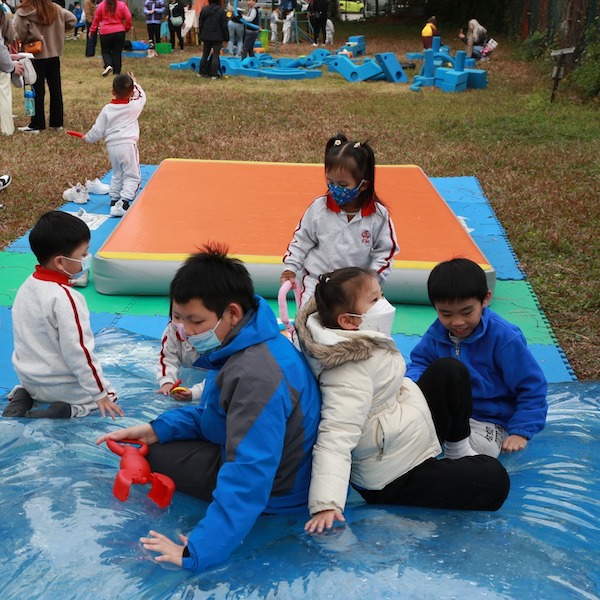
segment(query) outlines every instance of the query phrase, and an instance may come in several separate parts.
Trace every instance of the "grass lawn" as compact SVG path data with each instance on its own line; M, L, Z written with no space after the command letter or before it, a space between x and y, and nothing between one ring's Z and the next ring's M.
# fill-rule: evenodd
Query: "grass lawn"
M552 85L551 68L517 61L512 43L502 37L491 61L484 63L489 79L488 89L448 95L430 88L414 94L406 84L346 82L341 76L324 72L323 78L304 81L284 81L233 77L216 81L198 78L191 70L169 70L168 65L201 54L198 46L150 59L124 59L124 70L132 70L147 92L148 102L141 118L140 162L154 165L169 157L210 159L321 162L326 139L338 131L361 140L370 139L379 164L419 164L429 176L476 176L498 215L560 343L580 379L600 379L600 253L598 239L600 220L600 121L597 104L583 104L570 93L568 80L561 82L555 103L549 102ZM102 175L111 168L103 144L85 145L61 132L46 131L39 135L18 133L2 140L0 171L13 174L14 184L0 196L0 249L30 228L41 213L62 205L62 192L71 184ZM101 77L101 58L84 58L85 40L67 40L62 63L65 128L87 132L111 94L111 79ZM420 26L407 27L391 21L380 20L376 22L336 24L336 48L350 35L365 34L368 53L392 51L404 62L405 52L420 50ZM233 177L223 182L222 197L213 199L223 204L226 219L228 195L243 193L243 183ZM13 88L13 103L18 126L27 124L20 92ZM306 43L279 50L280 56L306 54L313 49ZM145 37L145 25L136 25L138 37ZM459 40L445 39L456 51Z

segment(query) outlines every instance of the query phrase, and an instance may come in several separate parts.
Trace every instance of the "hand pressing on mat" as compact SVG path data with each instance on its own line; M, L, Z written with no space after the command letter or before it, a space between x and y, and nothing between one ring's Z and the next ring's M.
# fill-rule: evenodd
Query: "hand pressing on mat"
M187 545L188 538L182 534L179 535L179 539L182 544L173 541L169 538L155 531L149 530L149 537L141 537L140 541L145 549L160 554L154 558L158 562L168 562L180 567L182 567L183 555Z

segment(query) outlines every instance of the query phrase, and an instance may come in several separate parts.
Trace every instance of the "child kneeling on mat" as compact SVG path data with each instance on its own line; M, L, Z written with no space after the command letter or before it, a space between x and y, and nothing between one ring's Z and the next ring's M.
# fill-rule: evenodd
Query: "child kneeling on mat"
M476 454L469 444L469 419L472 408L468 370L457 360L449 358L433 362L416 383L405 377L405 363L391 336L395 308L383 297L378 279L372 272L357 267L347 267L320 276L314 296L296 318L296 330L303 350L313 371L318 378L322 396L321 420L314 449L309 499L310 519L304 528L310 533L331 529L335 520L342 521L349 483L370 504L410 505L436 508L495 511L501 507L508 494L510 482L504 467L496 459ZM445 458L438 458L444 443Z
M12 363L21 383L9 395L10 401L3 413L3 417L46 418L68 418L85 416L98 408L104 418L107 413L113 418L124 415L122 409L116 404L117 396L111 384L104 377L100 363L94 353L94 338L90 325L89 313L84 296L71 288L88 269L92 258L89 252L90 232L86 222L63 211L51 211L41 217L29 235L31 248L39 263L17 292L12 309L14 344ZM34 402L49 403L49 408L34 408Z
M135 80L133 73L116 75L113 81L112 92L115 98L102 109L93 127L83 136L84 142L95 143L104 137L112 169L110 196L110 216L121 217L125 215L136 195L141 182L138 146L139 134L139 126L138 119L146 102L146 97L142 88Z
M522 331L488 308L492 293L488 288L485 273L481 267L469 259L457 258L438 264L432 271L428 280L428 294L438 316L411 353L407 376L416 382L433 361L443 357L456 357L468 368L471 378L473 401L470 443L477 452L496 457L502 452L514 452L524 448L533 435L544 428L547 414L547 382L542 370L529 349Z

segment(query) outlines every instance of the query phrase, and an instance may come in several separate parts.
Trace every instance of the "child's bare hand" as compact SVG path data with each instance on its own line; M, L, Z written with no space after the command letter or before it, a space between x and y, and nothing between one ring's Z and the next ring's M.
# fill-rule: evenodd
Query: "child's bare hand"
M290 270L284 270L281 275L280 278L280 283L282 284L286 282L286 281L290 281L294 283L296 279L296 273Z
M171 390L174 386L174 384L169 382L168 382L164 384L156 391L156 393L160 393L166 396L170 394Z
M134 73L131 71L130 70L127 74L132 80L135 84L136 81Z
M171 394L174 400L181 401L191 401L192 399L192 393L189 389L179 388L179 390Z
M522 450L526 447L528 441L525 437L518 435L514 434L509 436L503 441L502 448L502 452L506 452L509 453Z
M137 440L145 443L148 445L158 442L158 437L150 424L135 425L124 429L120 429L100 436L96 441L97 446L110 439L118 441L123 440Z
M324 529L331 529L335 520L342 522L346 522L340 510L335 509L328 509L315 514L305 525L304 529L309 533L322 533Z
M108 396L107 396L97 402L103 419L107 413L109 414L114 421L116 416L122 417L124 413L120 406L110 400Z

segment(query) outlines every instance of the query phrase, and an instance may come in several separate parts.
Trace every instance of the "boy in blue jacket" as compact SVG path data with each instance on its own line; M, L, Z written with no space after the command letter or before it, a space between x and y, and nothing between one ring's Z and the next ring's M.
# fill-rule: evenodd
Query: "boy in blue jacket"
M101 436L97 441L132 439L143 441L150 446L147 458L153 471L166 474L174 480L177 490L210 502L205 515L189 536L180 535L179 543L153 530L141 541L145 548L158 553L156 560L198 571L222 562L238 547L262 513L279 514L306 511L313 448L320 416L320 395L317 383L303 357L280 332L275 315L264 299L255 295L249 273L240 261L227 257L223 248L206 246L199 254L191 256L177 272L171 284L172 321L182 324L187 338L201 356L194 365L208 371L200 404L181 407L164 413L149 424L139 425Z
M439 317L428 329L411 354L406 376L416 382L431 362L442 357L458 358L469 370L472 382L473 404L470 443L475 452L495 457L501 453L522 450L533 435L544 428L547 414L547 381L540 367L533 356L520 329L488 308L491 296L483 269L471 260L459 258L437 264L428 278L428 295Z

